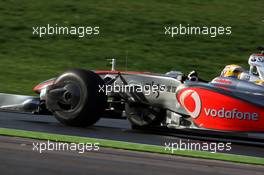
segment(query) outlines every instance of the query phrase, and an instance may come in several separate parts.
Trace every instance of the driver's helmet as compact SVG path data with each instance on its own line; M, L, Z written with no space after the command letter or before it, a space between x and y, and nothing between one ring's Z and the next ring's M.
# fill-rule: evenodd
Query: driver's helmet
M259 85L264 86L264 80L259 80L261 79L255 81L255 83Z
M241 66L234 64L230 64L232 65L227 65L223 70L221 73L220 77L226 77L235 78L239 78L240 74L245 71L244 70Z

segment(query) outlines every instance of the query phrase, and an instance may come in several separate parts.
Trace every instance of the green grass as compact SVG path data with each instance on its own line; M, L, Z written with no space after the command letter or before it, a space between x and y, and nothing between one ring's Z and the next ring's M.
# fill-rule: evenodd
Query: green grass
M264 158L262 158L247 156L236 155L221 153L213 153L198 151L183 151L177 150L172 153L161 146L148 145L144 144L130 143L128 142L100 139L83 137L54 134L49 134L47 133L30 131L0 128L0 135L11 136L30 138L43 140L47 140L59 142L80 143L99 143L99 146L102 147L122 149L136 151L147 152L172 155L183 156L198 158L210 159L241 163L251 164L264 165Z
M201 76L208 79L212 78L218 74L225 64L236 63L246 66L248 55L255 51L255 47L263 44L264 29L263 0L187 0L181 0L177 1L171 0L160 1L156 0L143 0L139 1L123 0L116 0L112 1L106 0L59 0L47 1L41 0L37 1L31 0L1 0L0 6L0 92L31 94L31 88L37 83L60 73L68 68L75 67L90 69L108 69L105 59L114 57L118 59L118 65L120 69L124 69L124 60L127 54L129 66L127 70L140 70L158 72L165 72L171 70L189 71L195 69L199 71ZM32 36L32 27L46 24L76 26L100 26L100 36L83 38L58 36L39 38ZM213 38L206 36L184 36L173 38L165 37L163 27L167 25L177 25L181 24L189 24L193 26L232 26L232 35Z

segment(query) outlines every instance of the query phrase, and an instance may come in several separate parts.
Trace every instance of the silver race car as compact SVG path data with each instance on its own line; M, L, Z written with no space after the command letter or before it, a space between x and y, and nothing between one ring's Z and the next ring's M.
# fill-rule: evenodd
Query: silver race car
M33 114L52 114L62 123L66 125L82 127L92 125L98 121L100 117L117 118L127 118L133 127L160 126L165 127L183 129L181 128L231 132L264 133L264 60L263 47L260 54L252 54L249 59L250 70L246 71L231 65L224 70L221 75L210 82L201 80L193 70L187 77L181 72L175 71L171 71L164 74L160 74L145 72L121 71L115 70L116 59L112 59L112 70L93 71L78 69L70 69L58 76L41 83L32 89L40 95L36 97L5 94L0 94L0 108L4 110L16 110L35 113Z

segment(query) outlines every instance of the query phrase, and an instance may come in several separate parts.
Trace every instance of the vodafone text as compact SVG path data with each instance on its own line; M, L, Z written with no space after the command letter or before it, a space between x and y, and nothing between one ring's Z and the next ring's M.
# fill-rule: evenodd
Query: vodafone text
M248 120L252 120L255 121L259 120L259 114L257 113L245 112L241 112L239 111L235 108L231 110L227 110L224 108L223 108L219 110L207 108L204 108L205 115L207 116L223 118L230 119Z

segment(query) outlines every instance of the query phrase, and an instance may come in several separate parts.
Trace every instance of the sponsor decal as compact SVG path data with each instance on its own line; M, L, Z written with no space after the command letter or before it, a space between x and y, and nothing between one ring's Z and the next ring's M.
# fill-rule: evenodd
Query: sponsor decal
M204 128L217 130L232 131L264 132L264 112L263 108L239 99L223 94L206 89L198 88L186 88L181 91L178 95L178 100L179 102L193 119L192 121L199 127ZM193 111L199 111L200 108L199 115Z
M264 57L261 53L260 55L256 54L258 55L252 55L250 59L252 62L256 62L263 63L264 61Z
M223 106L223 108L219 110L208 108L204 108L204 111L206 116L210 116L214 118L216 117L221 118L231 119L248 120L258 121L259 119L259 115L258 113L246 112L241 112L239 111L235 108L231 110L226 110Z
M214 82L226 84L231 85L232 83L232 81L224 79L217 79L213 80Z
M180 102L188 113L190 114L192 118L197 118L199 115L201 111L201 101L199 96L198 93L193 90L187 90L183 92L180 97ZM185 104L191 101L192 101L195 103L191 103L187 105Z

